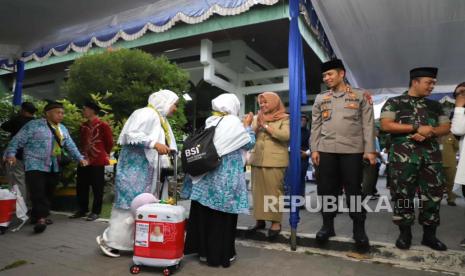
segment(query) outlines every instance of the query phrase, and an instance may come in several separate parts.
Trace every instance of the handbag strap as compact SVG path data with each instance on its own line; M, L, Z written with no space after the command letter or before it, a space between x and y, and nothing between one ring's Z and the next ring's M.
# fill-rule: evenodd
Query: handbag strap
M222 120L223 120L224 116L222 116L220 120L218 122L215 127L217 127Z
M51 132L54 137L55 140L60 148L64 148L63 147L59 138L57 135L55 130L47 120L47 124Z

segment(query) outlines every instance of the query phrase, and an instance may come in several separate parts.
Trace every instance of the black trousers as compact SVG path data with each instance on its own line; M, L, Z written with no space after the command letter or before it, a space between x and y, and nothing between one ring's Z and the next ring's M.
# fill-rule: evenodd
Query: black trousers
M89 198L89 187L92 187L93 196L92 213L98 214L102 213L101 212L104 190L104 166L87 166L85 167L78 167L77 174L77 199L80 212L86 213L88 212Z
M205 257L209 266L217 266L230 267L230 258L236 255L235 242L238 214L227 213L212 209L203 205L192 199L190 210L185 243L184 254L191 254L196 253L201 257Z
M373 166L369 164L364 164L363 169L363 178L362 191L364 195L373 195L378 193L377 187L376 187L379 175L379 171L380 165L378 162L375 166Z
M308 166L309 168L309 163L308 158L304 158L306 159L301 159L301 175L300 173L301 189L300 194L301 196L305 196L306 181L305 180L307 174Z
M317 182L317 192L319 196L332 196L337 197L342 194L342 190L344 187L347 203L347 207L354 206L350 204L354 196L362 196L363 161L363 154L348 154L328 153L320 152L320 163L316 170ZM352 210L349 212L350 216L353 220L365 220L367 211L362 208L359 212ZM322 213L323 217L334 218L338 211L327 212L323 211Z
M38 219L47 217L49 215L50 211L51 202L53 197L55 188L59 181L59 174L57 173L37 171L35 170L33 171L26 171L25 175L27 188L28 189L32 205L31 218L34 219Z

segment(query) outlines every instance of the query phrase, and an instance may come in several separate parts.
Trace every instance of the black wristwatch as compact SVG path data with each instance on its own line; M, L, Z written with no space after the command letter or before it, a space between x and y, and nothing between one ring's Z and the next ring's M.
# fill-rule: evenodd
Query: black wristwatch
M416 121L411 125L413 126L413 130L412 133L416 133L418 130L420 126L419 122L417 121Z

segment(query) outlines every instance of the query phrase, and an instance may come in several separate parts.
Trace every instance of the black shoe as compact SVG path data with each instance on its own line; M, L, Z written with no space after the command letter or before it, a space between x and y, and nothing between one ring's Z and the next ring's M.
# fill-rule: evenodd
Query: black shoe
M272 228L268 229L268 231L267 236L269 240L275 240L273 239L277 238L281 231L281 225L280 228L276 230L270 229Z
M403 250L406 250L410 248L411 244L412 237L411 226L400 225L399 227L400 231L400 234L397 240L396 241L396 247Z
M46 218L45 221L46 225L49 225L53 224L53 220L48 218Z
M45 219L39 219L37 223L35 225L33 229L35 233L40 233L44 232L47 227L47 225L45 221Z
M369 251L370 246L368 237L365 231L365 221L363 220L354 220L353 225L353 238L355 242L355 246L356 250L357 251L361 253L365 253Z
M258 221L257 221L255 225L248 228L247 231L252 231L252 232L254 231L261 230L266 228L266 224L265 221L260 221L262 220Z
M316 239L317 243L322 244L326 243L329 239L331 237L335 236L334 225L334 218L323 217L323 224L322 228L318 231L316 235Z
M81 218L86 216L86 212L78 211L79 212L76 212L72 215L68 217L71 219Z
M94 221L99 218L99 215L98 215L94 213L91 213L87 216L86 221Z
M316 241L321 244L326 243L329 239L331 237L335 236L335 234L334 230L325 229L323 226L317 233L316 236Z
M447 250L447 246L438 239L437 240L436 233L436 226L434 225L424 225L423 227L424 231L423 238L421 244L429 247L434 250L441 251L445 251Z

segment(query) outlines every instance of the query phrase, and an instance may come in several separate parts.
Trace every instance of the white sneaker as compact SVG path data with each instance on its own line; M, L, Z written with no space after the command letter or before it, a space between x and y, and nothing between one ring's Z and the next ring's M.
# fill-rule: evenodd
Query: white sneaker
M235 255L233 256L228 260L231 262L231 263L235 261L236 259L236 255Z
M200 256L199 259L200 262L205 262L203 263L207 262L207 258L205 257Z
M96 237L97 244L98 244L101 251L107 256L115 258L120 257L119 250L114 249L107 246L100 235Z

